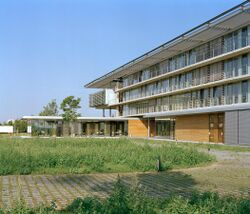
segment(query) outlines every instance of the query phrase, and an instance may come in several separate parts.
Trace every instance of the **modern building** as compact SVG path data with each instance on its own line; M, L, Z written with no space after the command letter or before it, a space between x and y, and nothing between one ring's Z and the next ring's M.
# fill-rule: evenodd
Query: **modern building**
M183 141L214 142L230 144L250 144L250 1L246 1L227 11L150 51L87 84L85 87L100 89L98 93L90 95L90 107L105 109L116 109L118 118L128 118L128 135L134 137L161 137Z
M63 118L60 116L25 116L21 119L28 121L28 133L34 136L76 136L127 136L128 131L127 130L128 118L106 117L78 117L77 120L71 123L63 121Z

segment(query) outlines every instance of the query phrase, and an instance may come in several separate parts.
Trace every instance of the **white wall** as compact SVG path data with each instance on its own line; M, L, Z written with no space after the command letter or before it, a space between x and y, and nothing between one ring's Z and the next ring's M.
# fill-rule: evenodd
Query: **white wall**
M105 100L106 103L104 104L110 105L118 103L118 97L116 93L115 93L113 89L105 89L105 97L106 95Z
M14 131L14 130L13 126L0 126L0 133L13 133Z

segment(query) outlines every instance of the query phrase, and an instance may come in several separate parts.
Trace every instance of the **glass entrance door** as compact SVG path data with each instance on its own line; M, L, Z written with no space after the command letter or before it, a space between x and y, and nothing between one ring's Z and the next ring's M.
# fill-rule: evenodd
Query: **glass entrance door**
M173 119L170 119L166 120L156 120L156 136L160 137L164 137L170 139L174 139L175 137L175 120Z

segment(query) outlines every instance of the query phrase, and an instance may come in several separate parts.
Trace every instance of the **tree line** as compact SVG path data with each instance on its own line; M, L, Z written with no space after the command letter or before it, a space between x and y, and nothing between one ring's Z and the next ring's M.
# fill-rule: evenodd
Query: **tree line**
M72 123L78 118L76 117L80 117L81 115L78 111L81 107L80 105L81 99L73 96L67 96L62 102L59 108L56 99L52 99L48 104L44 106L42 111L39 114L39 116L62 116L64 121L68 122L70 128L70 132L72 133L74 128ZM7 123L3 123L3 125L11 125L15 127L15 131L18 133L23 133L27 132L27 121L23 120L16 120L14 121L10 121ZM59 110L63 111L61 112L63 113L59 114Z

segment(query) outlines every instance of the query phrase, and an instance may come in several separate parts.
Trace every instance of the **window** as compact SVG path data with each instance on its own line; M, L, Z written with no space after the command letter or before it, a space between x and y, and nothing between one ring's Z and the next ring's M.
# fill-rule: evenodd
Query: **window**
M248 102L248 81L243 81L242 84L242 102L244 103Z
M226 104L232 104L233 102L233 95L232 97L233 93L233 84L230 84L225 86L225 90L226 96L225 95Z
M243 47L247 46L248 42L248 31L247 27L245 27L242 29L242 33L241 46Z
M221 105L222 103L223 89L223 87L221 86L217 86L219 87L214 87L213 90L213 104L216 105Z
M234 59L231 59L225 62L225 78L229 78L233 77L238 76L238 58Z
M248 54L242 56L242 75L244 75L248 73L248 59L247 55Z
M238 96L239 98L240 88L240 84L236 83L238 84L233 84L233 101L234 103L238 103L239 101Z
M238 48L239 48L239 31L237 31L232 33L231 33L225 36L224 38L225 48L225 52L233 51L234 50Z

